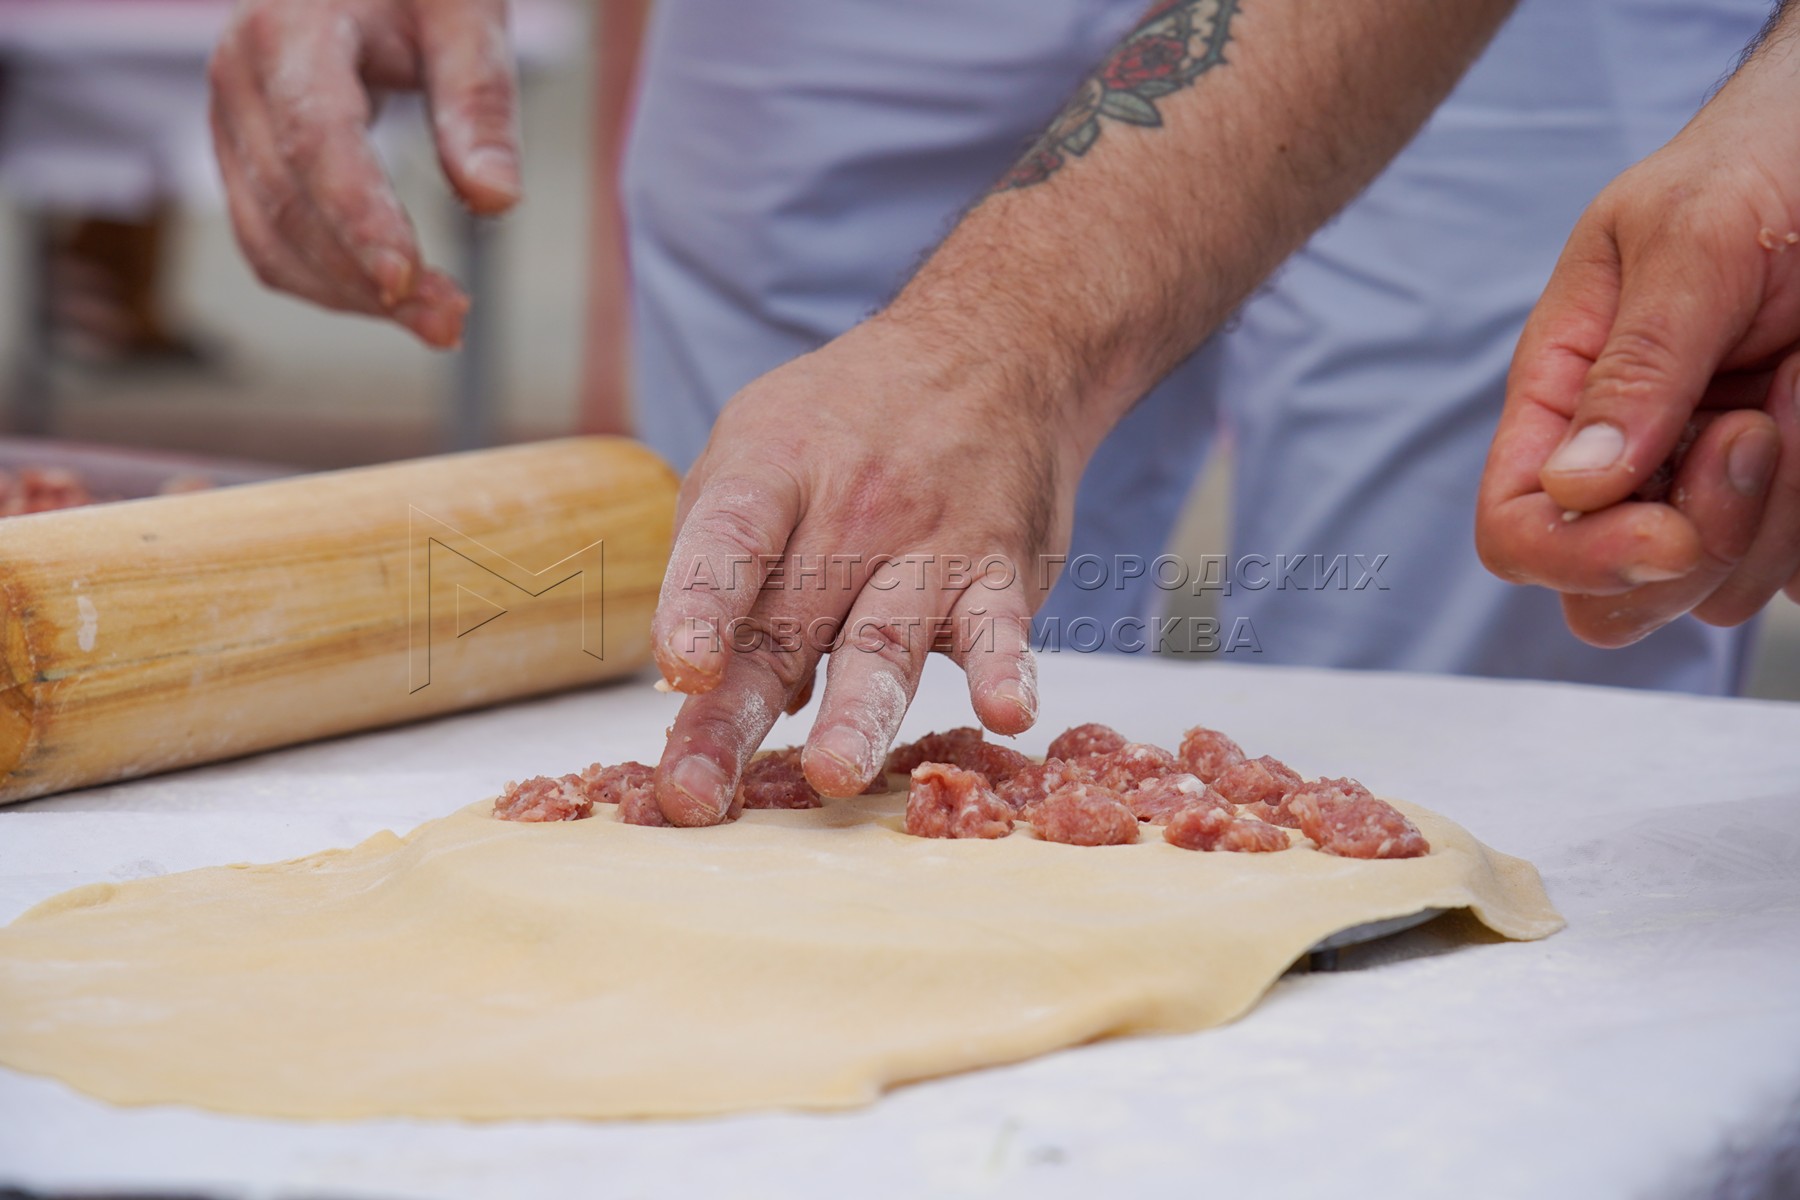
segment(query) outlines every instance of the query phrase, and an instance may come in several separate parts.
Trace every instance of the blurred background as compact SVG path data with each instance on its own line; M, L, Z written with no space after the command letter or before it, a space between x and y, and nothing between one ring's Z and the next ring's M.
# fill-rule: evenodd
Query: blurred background
M459 441L516 440L565 433L577 425L586 313L594 60L589 6L576 0L528 0L516 7L515 34L524 68L525 203L479 235L443 186L419 105L399 97L384 106L377 139L430 259L476 287L481 361L428 351L394 328L320 310L262 287L237 253L215 179L206 116L205 63L232 5L228 0L0 0L0 208L8 235L0 249L0 361L6 365L8 431L36 425L59 437L329 467L435 452Z
M297 469L343 467L481 445L620 428L624 409L624 287L606 178L615 155L635 23L598 7L605 0L514 0L514 37L521 60L525 201L503 221L479 226L464 215L443 186L419 106L406 100L385 105L377 137L401 197L416 221L427 256L469 286L475 305L464 351L440 355L384 324L325 312L262 287L235 248L215 180L206 121L205 64L231 0L0 0L0 390L1 466L29 462L38 451L20 435ZM1800 700L1800 608L1782 599L1766 618L1751 694ZM1194 557L1223 550L1229 461L1217 462L1196 494L1174 550Z

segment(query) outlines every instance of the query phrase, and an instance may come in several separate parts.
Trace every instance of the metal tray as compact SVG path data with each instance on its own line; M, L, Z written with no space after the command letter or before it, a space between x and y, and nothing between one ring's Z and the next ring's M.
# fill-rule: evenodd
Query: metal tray
M1329 971L1337 968L1337 953L1340 949L1381 939L1418 927L1450 910L1432 907L1414 913L1361 924L1342 930L1321 940L1310 949L1304 959L1305 969L1312 971Z
M188 477L206 481L211 487L226 487L300 473L298 468L157 450L92 444L55 439L8 436L0 438L0 469L13 472L26 468L62 468L76 473L94 496L97 503L154 496L173 478Z

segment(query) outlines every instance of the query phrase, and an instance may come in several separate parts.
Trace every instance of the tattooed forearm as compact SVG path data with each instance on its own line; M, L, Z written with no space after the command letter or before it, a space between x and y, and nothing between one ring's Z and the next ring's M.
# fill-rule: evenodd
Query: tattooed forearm
M1147 128L1163 124L1157 101L1194 83L1203 73L1224 64L1230 24L1240 7L1240 0L1159 0L1093 76L1086 79L1059 115L998 184L996 190L1025 188L1047 180L1072 158L1084 155L1098 142L1107 119Z

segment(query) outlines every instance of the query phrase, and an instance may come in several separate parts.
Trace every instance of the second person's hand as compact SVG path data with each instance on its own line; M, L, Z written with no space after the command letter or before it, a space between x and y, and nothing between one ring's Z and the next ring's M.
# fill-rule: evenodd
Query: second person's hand
M1800 47L1793 36L1774 37L1675 140L1615 180L1583 214L1520 341L1478 505L1477 539L1484 561L1501 577L1563 592L1564 615L1574 633L1599 646L1624 646L1689 611L1706 622L1732 626L1754 617L1777 592L1800 581L1800 249ZM1685 439L1693 441L1663 487L1648 495L1645 488Z
M515 87L504 0L246 0L235 14L210 63L211 121L230 216L243 252L263 283L333 309L391 318L431 346L448 347L459 341L468 300L449 276L424 264L414 232L369 141L368 130L383 92L419 90L425 94L441 163L456 194L477 214L498 214L518 202L520 181L514 119Z

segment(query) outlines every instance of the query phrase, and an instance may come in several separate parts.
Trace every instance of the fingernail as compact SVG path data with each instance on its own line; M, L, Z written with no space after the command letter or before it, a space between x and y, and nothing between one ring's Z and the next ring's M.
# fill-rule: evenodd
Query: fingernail
M516 200L520 193L518 160L511 151L497 146L481 146L471 151L465 160L465 172L470 181L512 200Z
M851 726L837 726L823 732L817 745L818 753L838 763L859 777L867 773L871 765L872 756L870 743L863 733Z
M376 285L380 301L384 307L391 309L412 292L412 265L404 256L393 250L385 248L377 248L368 253L365 260L365 268Z
M722 817L726 814L729 801L727 794L728 777L716 763L700 755L692 755L679 761L672 770L669 777L672 785L706 811Z
M1726 462L1727 476L1732 486L1740 495L1753 498L1761 494L1766 488L1775 466L1777 443L1774 438L1757 433L1746 433L1737 437L1729 449Z
M1555 473L1575 473L1597 471L1609 468L1617 462L1624 450L1624 435L1618 427L1605 423L1593 423L1581 429L1552 455L1546 465L1546 470Z
M1008 702L1016 706L1021 713L1027 716L1035 716L1036 700L1017 680L1007 679L993 687L992 698L998 701Z
M668 636L663 643L666 658L677 668L675 677L671 681L682 691L698 683L712 673L695 661L698 656L695 636L690 632L684 640L682 631L676 631ZM683 640L687 644L679 645Z
M1648 564L1632 564L1622 569L1621 573L1626 582L1634 586L1639 586L1682 578L1688 572L1671 570Z
M443 349L457 349L461 346L463 321L460 313L445 311L433 311L422 317L420 332L429 343Z

